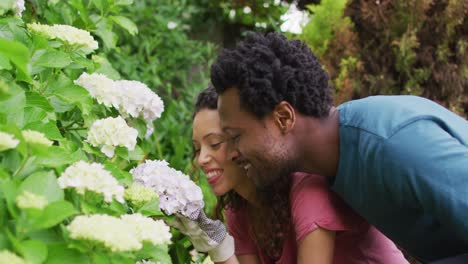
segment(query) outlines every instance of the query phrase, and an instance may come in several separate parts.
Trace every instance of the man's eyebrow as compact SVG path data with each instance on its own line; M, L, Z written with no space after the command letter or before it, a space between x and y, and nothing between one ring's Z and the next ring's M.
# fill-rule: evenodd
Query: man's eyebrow
M208 137L213 135L216 136L222 137L222 135L218 133L212 132L210 133L209 133L203 136L203 140L204 139Z

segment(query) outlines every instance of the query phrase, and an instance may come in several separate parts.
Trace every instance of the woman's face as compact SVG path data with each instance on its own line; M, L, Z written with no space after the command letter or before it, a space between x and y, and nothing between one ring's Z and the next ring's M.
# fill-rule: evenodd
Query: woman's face
M206 174L208 181L216 195L220 196L230 191L247 179L244 170L239 167L232 161L228 159L228 147L227 136L221 129L219 116L217 110L203 109L195 115L193 122L193 129L192 138L195 154L195 158L198 165Z

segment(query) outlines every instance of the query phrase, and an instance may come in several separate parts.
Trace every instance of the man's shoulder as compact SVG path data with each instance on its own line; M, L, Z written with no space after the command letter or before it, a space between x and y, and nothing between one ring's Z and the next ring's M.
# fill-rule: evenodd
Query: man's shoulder
M403 127L419 120L443 119L447 115L454 114L441 106L425 98L414 96L371 96L362 99L350 101L339 106L338 108L340 115L340 129L345 130L350 129L357 130L383 138L388 138Z

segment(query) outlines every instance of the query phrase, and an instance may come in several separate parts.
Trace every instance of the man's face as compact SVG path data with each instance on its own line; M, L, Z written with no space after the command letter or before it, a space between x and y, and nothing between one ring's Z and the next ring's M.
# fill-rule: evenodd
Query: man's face
M268 115L262 119L258 119L255 115L242 109L240 103L239 91L235 88L230 88L220 95L218 101L218 108L221 120L221 127L231 138L230 151L234 161L241 167L245 169L248 177L252 179L258 188L267 187L280 177L287 176L295 170L294 157L287 153L292 153L291 148L285 138L281 133L273 117L273 113Z

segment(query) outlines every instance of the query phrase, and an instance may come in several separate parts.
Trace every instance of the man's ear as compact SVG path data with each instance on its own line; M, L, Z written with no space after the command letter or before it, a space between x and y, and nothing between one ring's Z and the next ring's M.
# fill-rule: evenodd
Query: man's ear
M294 126L296 121L296 117L294 109L292 105L285 101L281 101L280 103L276 105L273 111L273 115L274 121L275 123L283 134L285 134L292 130Z

